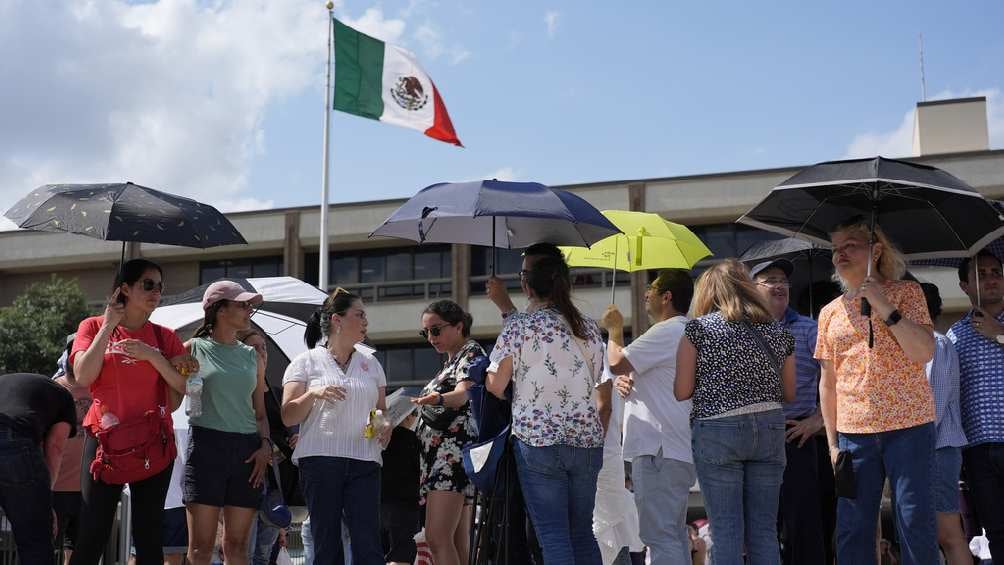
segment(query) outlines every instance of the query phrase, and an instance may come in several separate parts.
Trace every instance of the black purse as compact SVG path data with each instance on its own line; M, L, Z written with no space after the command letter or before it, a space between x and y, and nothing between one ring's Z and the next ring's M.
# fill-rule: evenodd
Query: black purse
M439 405L422 405L420 412L420 418L425 425L434 430L442 432L447 431L455 419L461 414L461 410ZM454 366L462 357L458 355L451 364L443 368L439 375L425 387L423 394L430 394L434 392L440 395L454 391L455 386L447 386L448 377L453 373Z

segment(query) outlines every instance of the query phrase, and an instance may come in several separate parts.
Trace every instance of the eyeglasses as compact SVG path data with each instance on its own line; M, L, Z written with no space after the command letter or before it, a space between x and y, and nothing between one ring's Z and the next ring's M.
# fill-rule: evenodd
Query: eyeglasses
M791 284L788 280L770 279L766 279L768 280L758 281L757 284L768 288L790 288Z
M142 289L147 292L153 291L155 289L160 292L164 291L163 290L163 285L162 281L155 281L151 279L144 279L141 281L142 285Z
M229 301L229 303L235 305L244 310L249 310L253 308L252 304L247 301Z
M451 326L453 324L442 324L437 326L433 326L427 329L424 328L419 331L419 335L424 339L428 339L430 335L433 337L440 337L443 328Z

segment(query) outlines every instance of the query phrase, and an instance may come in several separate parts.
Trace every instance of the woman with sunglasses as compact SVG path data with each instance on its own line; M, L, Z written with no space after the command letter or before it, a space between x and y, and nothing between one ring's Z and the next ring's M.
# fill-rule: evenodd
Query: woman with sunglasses
M89 387L93 401L82 423L87 434L84 440L81 479L82 504L79 519L78 539L70 562L76 565L98 564L108 540L124 484L107 483L89 472L100 443L95 434L120 424L128 424L144 418L148 411L166 410L166 425L171 429L170 412L179 405L185 389L185 379L176 368L194 369L197 365L187 354L181 342L172 330L149 322L149 317L159 304L163 287L161 268L150 260L134 259L123 264L117 273L113 290L103 315L87 318L80 323L69 357L72 371L67 373L72 384ZM150 477L130 482L132 528L137 561L140 565L163 563L161 536L164 504L172 471L170 459L162 469L150 469ZM168 439L170 453L174 449L172 433Z
M423 388L422 396L413 401L421 407L417 434L421 444L422 467L420 496L424 497L426 510L425 533L434 562L438 565L458 565L466 561L469 547L470 505L464 503L474 495L474 490L463 468L462 447L476 438L477 431L469 407L467 392L472 383L468 379L468 368L472 360L485 354L483 348L470 337L472 317L453 301L441 300L430 305L422 314L420 335L440 354L446 354L445 367Z
M211 562L221 510L224 529L223 549L228 563L243 564L248 562L249 533L261 502L263 480L271 462L272 446L265 407L265 359L252 347L241 342L237 333L249 329L252 309L263 301L261 295L247 291L237 283L230 281L217 281L208 286L203 298L204 322L186 345L200 365L202 412L190 415L190 431L183 487L189 530L188 562L194 565L207 565Z
M385 564L380 536L380 471L382 462L381 443L389 438L391 429L377 438L364 433L370 413L375 409L385 410L386 376L372 349L360 344L365 339L368 325L362 299L339 287L325 301L308 323L304 338L309 350L295 357L287 367L283 380L282 419L286 426L300 425L300 433L292 457L300 472L300 485L310 513L310 534L314 542L314 563L318 565L343 565L342 522L347 525L351 541L352 563L356 565L381 565ZM315 347L323 337L327 340L323 347Z

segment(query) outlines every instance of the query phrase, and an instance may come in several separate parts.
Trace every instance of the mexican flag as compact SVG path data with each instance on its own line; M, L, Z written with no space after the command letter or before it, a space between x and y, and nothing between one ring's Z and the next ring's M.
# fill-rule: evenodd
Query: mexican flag
M429 137L461 146L442 99L434 84L410 52L361 33L334 19L335 59L334 109L376 120L422 131Z

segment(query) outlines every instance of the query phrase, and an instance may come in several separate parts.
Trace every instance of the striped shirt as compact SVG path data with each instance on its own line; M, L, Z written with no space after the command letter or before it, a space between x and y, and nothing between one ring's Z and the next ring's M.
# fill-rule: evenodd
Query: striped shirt
M796 363L796 396L794 400L783 404L785 419L799 419L813 415L818 410L818 386L820 374L820 363L814 357L817 339L817 324L815 320L799 314L790 307L786 309L782 324L794 337L795 341L794 355Z
M386 378L381 365L368 350L358 346L351 357L347 370L343 372L326 347L317 347L299 355L291 361L285 372L283 383L284 388L288 383L304 383L308 389L320 385L335 385L343 387L346 392L346 399L335 402L316 400L308 415L300 427L300 436L291 459L296 463L303 457L318 456L338 457L382 463L381 447L377 438L365 439L363 433L371 410L376 407L380 389L386 387Z
M935 332L935 352L932 360L926 364L926 372L934 395L936 416L936 448L966 446L967 440L962 425L959 398L959 358L950 339L945 335Z
M947 335L954 345L959 358L960 374L960 404L963 428L970 446L985 443L1004 443L1004 347L976 332L972 325L972 313L970 312L952 326ZM1004 311L996 317L999 322L1004 322Z

